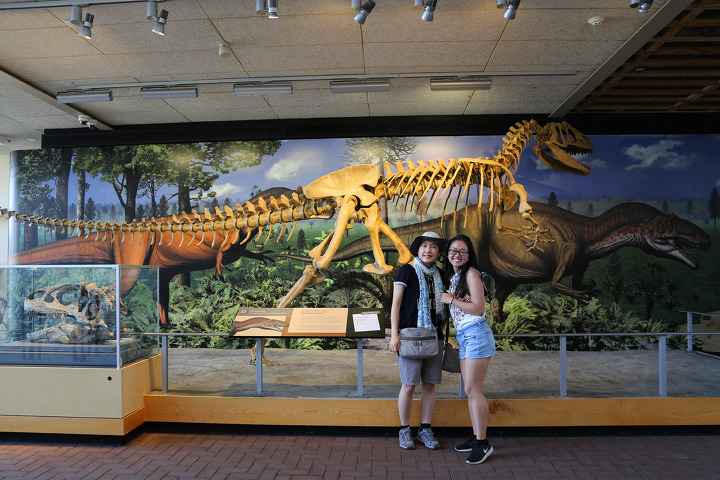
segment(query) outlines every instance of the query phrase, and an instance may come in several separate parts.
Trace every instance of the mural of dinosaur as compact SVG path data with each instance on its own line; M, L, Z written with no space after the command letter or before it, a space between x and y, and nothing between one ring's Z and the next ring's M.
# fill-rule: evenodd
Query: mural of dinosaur
M494 277L496 284L495 298L492 303L493 316L501 322L504 302L518 285L550 282L553 290L577 299L588 299L595 282L584 283L584 276L590 261L605 257L623 247L634 247L654 256L678 261L694 269L699 266L687 250L693 248L708 250L711 242L709 235L698 226L673 214L667 215L648 205L640 203L623 203L614 207L597 217L588 217L545 204L532 202L531 206L536 219L550 230L543 237L539 248L528 250L518 237L503 235L496 228L497 215L481 214L476 206L469 206L452 215L394 229L401 239L408 241L425 231L432 230L449 239L462 232L475 240L480 268ZM363 238L348 245L338 251L335 260L340 261L372 252L367 240ZM512 211L503 216L504 223L512 226L521 224L523 220L518 211ZM564 277L573 277L570 286L560 282ZM384 250L391 251L391 245L383 245Z
M375 165L356 165L333 172L308 184L301 195L262 198L232 210L228 207L222 212L176 216L122 224L87 221L73 221L24 215L0 208L0 215L53 228L77 230L78 234L105 240L110 232L110 244L88 247L99 251L89 257L116 263L131 264L153 264L153 255L164 258L156 260L171 275L191 269L205 269L210 256L215 260L216 273L220 272L223 263L243 256L252 257L252 253L234 246L245 233L241 246L258 230L257 242L265 226L271 226L266 241L272 235L272 225L281 224L280 239L287 223L309 218L337 214L334 229L320 244L311 250L312 264L306 267L302 276L277 306L286 307L308 286L324 280L321 271L329 267L351 222L363 223L367 228L375 262L364 266L367 272L386 274L393 270L384 260L379 234L383 233L399 253L401 264L413 259L405 244L381 218L379 204L381 199L421 198L431 193L431 200L447 195L445 206L458 186L456 205L467 193L471 184L477 188L477 198L484 199L484 188L489 189L489 211L495 211L495 227L499 233L514 236L525 244L525 248L534 249L545 232L535 219L524 188L514 177L523 150L533 138L536 143L532 150L549 167L557 171L587 175L589 170L569 154L586 154L592 151L592 141L565 122L540 125L534 120L517 122L506 135L503 148L493 157L467 158L411 163L386 164L383 176ZM517 202L522 223L505 226L501 215ZM194 241L197 252L177 252L186 240L188 250ZM172 245L179 233L180 238L176 248L166 252L158 247ZM37 261L28 253L22 263ZM131 247L121 249L127 236ZM205 238L210 231L212 242Z

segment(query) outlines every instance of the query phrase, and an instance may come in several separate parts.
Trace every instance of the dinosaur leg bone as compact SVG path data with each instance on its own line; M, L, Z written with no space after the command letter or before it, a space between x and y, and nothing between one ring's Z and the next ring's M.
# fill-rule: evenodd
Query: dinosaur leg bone
M319 247L310 252L313 258L313 265L320 270L324 270L328 268L343 239L343 235L347 228L351 217L356 214L356 208L358 204L358 198L354 196L347 196L342 200L342 204L338 212L333 232L325 239L321 245L328 245L323 254L319 254Z
M360 209L360 213L364 218L364 223L368 231L371 242L375 263L363 266L363 271L381 275L385 275L392 271L392 267L388 265L385 261L379 238L380 231L392 240L400 255L400 263L407 263L412 260L412 255L402 241L381 218L381 213L377 203L369 207Z
M306 265L304 269L303 274L299 280L294 285L285 297L281 300L277 306L277 308L287 308L307 286L313 285L322 282L325 277L314 265Z

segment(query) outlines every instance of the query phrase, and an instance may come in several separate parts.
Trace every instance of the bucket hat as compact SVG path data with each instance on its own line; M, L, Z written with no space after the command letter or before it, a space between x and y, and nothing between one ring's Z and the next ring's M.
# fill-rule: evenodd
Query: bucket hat
M429 231L431 232L426 232L419 236L414 239L409 248L410 251L413 256L417 256L419 247L424 241L429 240L435 242L438 246L441 252L444 252L447 242L447 240L441 237L437 233Z

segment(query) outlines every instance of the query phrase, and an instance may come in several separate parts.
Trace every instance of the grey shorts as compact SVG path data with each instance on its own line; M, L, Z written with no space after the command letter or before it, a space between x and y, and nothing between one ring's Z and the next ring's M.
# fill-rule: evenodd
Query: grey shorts
M410 385L415 386L419 385L421 381L430 384L440 384L442 378L443 340L438 340L439 343L438 354L434 357L423 359L409 359L398 356L398 363L402 385Z

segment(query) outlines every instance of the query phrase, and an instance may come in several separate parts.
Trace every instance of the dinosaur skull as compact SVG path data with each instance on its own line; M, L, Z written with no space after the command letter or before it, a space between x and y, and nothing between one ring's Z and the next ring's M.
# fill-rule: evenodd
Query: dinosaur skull
M571 173L579 175L587 175L591 172L588 168L570 155L587 154L593 152L593 144L585 135L566 122L559 123L555 122L546 125L541 132L536 135L537 145L532 149L548 167L556 171Z
M69 283L41 288L29 294L26 298L24 304L24 310L31 314L40 314L58 317L72 317L76 319L77 324L89 327L105 324L106 319L112 325L115 315L115 293L113 287L99 287L95 284L75 283Z

